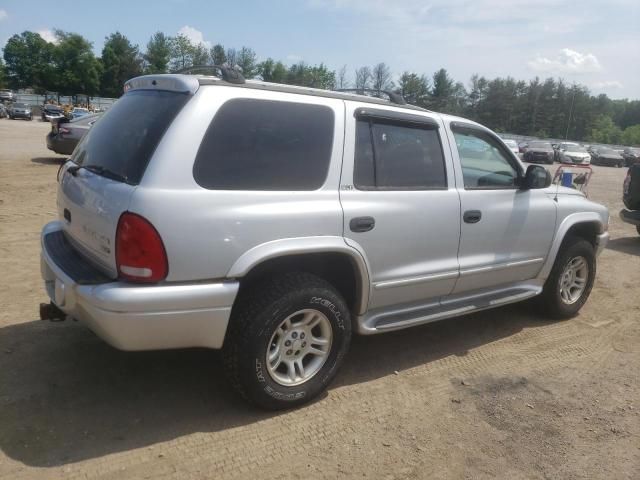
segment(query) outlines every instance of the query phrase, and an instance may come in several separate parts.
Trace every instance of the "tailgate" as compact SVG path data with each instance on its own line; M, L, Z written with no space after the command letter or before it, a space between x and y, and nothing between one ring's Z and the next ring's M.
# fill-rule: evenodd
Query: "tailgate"
M135 186L109 179L91 172L85 169L80 169L73 175L66 170L74 164L69 162L63 169L58 194L58 211L59 217L63 222L65 232L68 239L76 249L107 275L114 279L117 275L115 252L115 237L118 221L122 213L127 210L131 196L135 189Z

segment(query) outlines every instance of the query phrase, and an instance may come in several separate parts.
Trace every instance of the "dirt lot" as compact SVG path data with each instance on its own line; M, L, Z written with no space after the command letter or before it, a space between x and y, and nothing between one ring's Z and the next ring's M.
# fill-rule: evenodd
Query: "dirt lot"
M76 322L47 323L36 320L38 303L45 300L39 269L39 231L44 223L54 218L56 172L62 158L51 154L43 143L48 124L0 120L0 447L0 477L10 479L43 478L113 479L134 478L478 478L639 479L640 472L640 239L634 228L618 221L624 169L596 167L590 197L607 204L612 214L610 247L601 255L595 289L579 317L567 322L553 322L536 317L523 306L514 306L381 336L356 339L345 366L327 395L309 406L279 414L257 412L235 398L223 380L216 352L198 350L126 354L111 348Z

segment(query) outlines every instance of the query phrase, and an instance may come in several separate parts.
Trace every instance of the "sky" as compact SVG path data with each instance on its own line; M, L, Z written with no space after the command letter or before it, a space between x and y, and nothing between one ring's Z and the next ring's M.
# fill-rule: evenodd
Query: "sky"
M45 39L53 39L53 30L57 28L82 34L91 41L97 54L101 52L105 36L118 30L143 49L151 35L159 30L171 35L183 33L194 41L209 46L220 43L227 47L252 47L260 60L271 57L289 64L301 61L312 64L323 63L336 70L346 65L352 81L356 67L386 62L397 79L404 70L431 75L440 68L446 68L455 79L467 85L472 74L477 73L488 78L510 76L520 80L551 76L586 85L593 94L605 93L612 98L640 99L640 0L534 0L299 0L245 1L187 0L82 2L62 0L0 0L0 48L14 34L27 30L40 32Z

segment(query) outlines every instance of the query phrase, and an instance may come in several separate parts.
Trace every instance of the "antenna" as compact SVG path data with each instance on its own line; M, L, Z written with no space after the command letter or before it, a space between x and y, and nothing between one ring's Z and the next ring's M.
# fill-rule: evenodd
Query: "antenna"
M356 92L357 94L364 95L366 91L368 93L373 93L377 94L382 93L388 96L391 103L402 105L406 105L407 103L403 96L400 94L391 91L363 88L353 88L349 89L338 89L334 91L341 92Z
M223 65L195 65L181 69L172 73L181 74L204 74L209 73L214 75L219 71L223 80L229 83L238 84L245 84L245 79L240 71L234 68Z

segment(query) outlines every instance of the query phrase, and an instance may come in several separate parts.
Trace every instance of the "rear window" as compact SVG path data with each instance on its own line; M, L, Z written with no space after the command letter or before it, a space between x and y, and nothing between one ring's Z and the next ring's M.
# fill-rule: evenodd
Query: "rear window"
M247 99L235 99L227 102L221 107L210 124L199 149L194 166L194 177L198 184L207 189L232 190L306 191L319 189L325 181L330 161L333 141L334 123L333 111L326 106L289 102Z
M150 159L167 128L190 97L186 94L172 92L135 90L127 93L108 110L84 138L74 151L71 160L80 165L97 167L123 179L128 184L139 184Z

